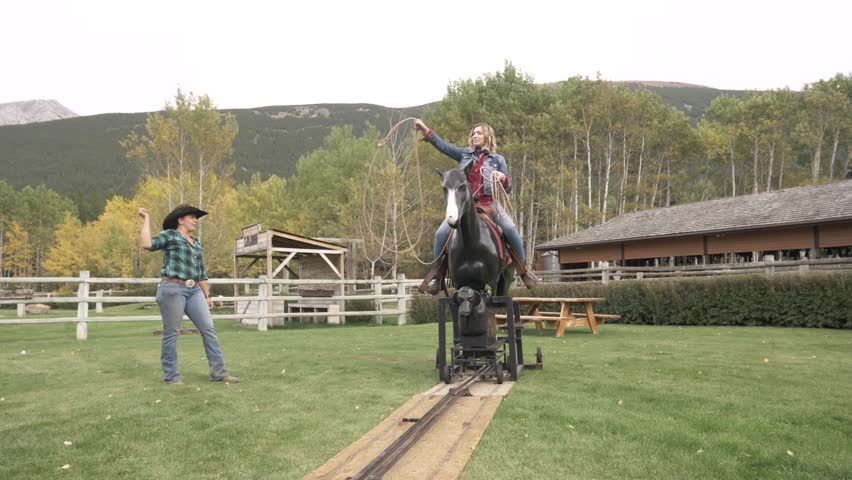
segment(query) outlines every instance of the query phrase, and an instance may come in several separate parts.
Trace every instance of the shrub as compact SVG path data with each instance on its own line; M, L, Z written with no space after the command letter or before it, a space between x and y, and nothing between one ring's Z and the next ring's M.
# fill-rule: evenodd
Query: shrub
M605 297L606 301L596 307L596 311L622 315L620 323L655 325L708 325L808 327L823 328L852 328L852 274L842 273L824 274L812 273L807 275L777 275L770 277L759 275L730 276L710 278L688 278L657 280L628 280L613 282L607 285L588 283L555 283L541 284L533 290L513 289L511 294L515 296L566 297Z

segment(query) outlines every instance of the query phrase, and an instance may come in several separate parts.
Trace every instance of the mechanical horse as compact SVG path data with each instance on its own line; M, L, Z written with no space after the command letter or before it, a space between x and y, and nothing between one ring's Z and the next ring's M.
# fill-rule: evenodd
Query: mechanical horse
M523 357L519 326L517 329L513 319L519 319L519 307L508 295L514 276L514 269L499 228L490 218L490 212L479 212L468 186L467 175L472 163L464 169L439 170L446 202L446 219L452 230L445 248L448 261L448 273L456 290L452 297L439 300L439 345L437 363L441 380L451 384L454 376L463 375L466 371L486 369L500 384L503 380L503 370L508 369L511 380L516 380ZM453 317L453 341L450 366L446 365L445 349L444 314L445 306L449 306ZM506 308L508 337L498 337L495 315L485 308L501 306ZM537 354L538 365L542 364L540 350ZM443 275L439 275L435 281L444 282Z

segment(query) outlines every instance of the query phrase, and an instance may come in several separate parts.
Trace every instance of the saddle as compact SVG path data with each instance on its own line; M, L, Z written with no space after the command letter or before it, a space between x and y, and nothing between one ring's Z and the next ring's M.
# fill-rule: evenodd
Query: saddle
M503 237L501 228L492 219L493 208L489 206L481 206L477 205L476 210L479 216L489 228L496 245L499 256L502 260L501 272L514 262L517 271L519 275L523 275L527 270L516 254L509 246ZM426 293L430 282L434 279L440 291L444 291L448 295L447 288L448 268L448 257L447 252L449 243L455 231L451 229L449 233L447 241L443 246L441 251L432 268L427 274L418 289L419 293Z

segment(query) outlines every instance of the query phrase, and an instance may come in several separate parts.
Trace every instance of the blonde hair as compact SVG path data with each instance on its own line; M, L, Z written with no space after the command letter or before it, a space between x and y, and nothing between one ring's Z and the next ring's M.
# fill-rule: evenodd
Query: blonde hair
M477 127L481 127L484 135L484 144L483 148L487 150L490 153L496 153L497 145L493 129L488 123L478 123L471 128L469 136L469 145L471 149L475 149L472 140L474 132Z

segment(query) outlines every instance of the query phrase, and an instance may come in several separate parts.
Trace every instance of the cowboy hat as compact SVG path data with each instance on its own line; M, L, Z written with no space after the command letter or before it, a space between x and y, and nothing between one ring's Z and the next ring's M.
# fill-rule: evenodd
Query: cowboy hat
M183 204L174 208L165 218L162 225L164 230L175 229L177 228L179 219L187 215L193 214L198 218L199 218L207 214L207 212L187 204Z

